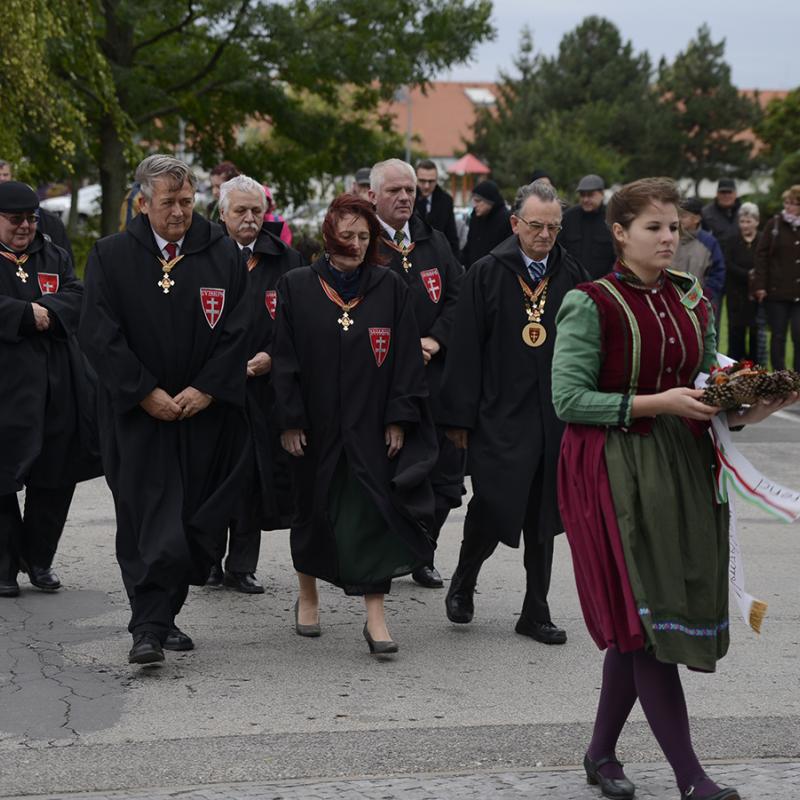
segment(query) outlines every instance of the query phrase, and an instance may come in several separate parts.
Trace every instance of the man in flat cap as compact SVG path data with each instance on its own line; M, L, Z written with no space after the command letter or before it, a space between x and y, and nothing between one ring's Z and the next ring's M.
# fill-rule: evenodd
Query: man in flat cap
M604 201L605 183L600 176L593 174L582 177L577 187L580 202L566 211L563 216L561 232L557 241L580 263L593 279L603 277L613 268L616 258L610 231L606 223L606 207Z
M75 337L83 292L66 251L46 240L38 229L38 196L28 185L14 181L0 182L0 372L3 382L0 404L0 598L19 595L18 572L27 572L32 585L45 592L55 592L62 586L52 564L77 482L100 474L99 460L93 452L91 389L84 360ZM26 489L24 508L21 514L16 492Z
M702 207L702 228L712 234L718 242L722 242L730 236L738 233L737 214L742 202L737 195L735 180L731 178L722 178L718 181L716 197L712 202Z
M192 650L194 641L175 625L191 584L204 584L223 544L227 523L232 518L247 465L248 429L244 412L250 314L246 266L234 241L217 225L194 213L196 180L186 163L166 155L151 155L141 162L134 175L142 190L141 211L122 232L99 240L90 253L86 276L86 295L80 323L80 341L99 378L98 409L101 447L107 480L115 500L117 558L131 606L129 629L134 639L128 662L145 665L164 661L163 650Z
M370 167L362 167L356 171L353 184L350 192L356 195L369 202L370 202L369 192L370 190L370 177L371 171Z

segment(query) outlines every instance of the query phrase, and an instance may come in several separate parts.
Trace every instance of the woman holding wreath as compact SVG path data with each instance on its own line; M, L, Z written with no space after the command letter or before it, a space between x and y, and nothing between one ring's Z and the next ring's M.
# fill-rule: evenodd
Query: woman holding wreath
M679 240L678 189L670 179L648 178L626 185L612 197L606 213L619 258L611 274L568 293L560 310L553 368L553 400L559 416L569 423L563 440L559 473L559 503L572 553L579 595L588 630L600 649L606 649L601 693L594 730L584 764L589 782L599 784L606 797L629 798L635 793L614 753L617 740L637 697L655 736L675 774L682 800L737 800L738 790L718 787L704 772L691 743L688 714L677 665L711 673L728 648L728 507L716 501L713 467L716 459L707 426L719 409L700 402L702 391L691 388L698 372L709 370L716 357L715 327L710 304L693 276L668 270ZM737 425L755 423L797 398L796 394L785 401L761 402L735 417Z

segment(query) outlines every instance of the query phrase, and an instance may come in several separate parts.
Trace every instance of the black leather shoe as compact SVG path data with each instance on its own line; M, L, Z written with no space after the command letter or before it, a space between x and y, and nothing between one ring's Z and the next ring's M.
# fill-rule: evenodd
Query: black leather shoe
M186 651L194 649L194 644L192 638L174 625L168 632L162 645L163 649L171 651Z
M453 592L451 588L446 597L445 602L447 618L453 623L462 624L466 624L472 621L474 614L474 604L472 591L468 591L463 589Z
M702 800L741 800L741 797L737 789L730 787L723 788L718 792L710 796L702 798ZM681 800L701 800L694 792L694 786L690 786L685 790L681 792Z
M530 621L520 617L515 626L515 631L519 634L528 636L542 643L553 645L566 643L567 638L565 630L559 628L549 621L545 622Z
M633 783L625 777L621 778L607 778L598 771L601 767L609 763L618 765L622 769L623 765L613 757L607 757L592 761L587 754L584 758L584 765L588 785L599 785L603 795L614 800L627 800L634 797L635 787Z
M162 662L165 660L162 646L157 636L150 631L134 635L134 643L129 653L128 659L130 664L152 664Z
M412 579L418 584L426 588L443 588L443 580L437 569L433 566L423 566L412 572Z
M0 597L15 597L19 595L20 591L18 583L15 579L8 580L4 579L0 579Z
M369 647L371 655L385 655L397 653L399 649L398 645L392 639L375 641L369 632L367 623L365 623L363 630L363 635Z
M44 592L54 592L59 590L62 585L56 573L50 568L42 568L31 565L28 568L29 581L32 585Z
M213 588L220 588L223 584L223 572L221 564L214 564L211 568L209 575L206 581L205 586Z
M224 575L224 585L233 588L237 591L248 594L259 594L264 593L264 587L258 580L253 573L226 572Z

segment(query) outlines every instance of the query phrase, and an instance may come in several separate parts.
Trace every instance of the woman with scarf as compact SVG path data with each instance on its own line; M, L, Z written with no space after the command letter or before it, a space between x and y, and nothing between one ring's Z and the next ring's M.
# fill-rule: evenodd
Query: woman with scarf
M295 608L295 624L298 635L320 636L317 577L343 588L347 595L364 595L367 615L363 633L372 654L397 653L398 647L389 634L384 616L384 598L394 577L407 574L432 560L432 547L426 532L432 521L434 501L428 476L438 456L437 438L428 407L424 368L411 297L401 278L381 265L379 251L381 226L369 203L353 195L341 195L332 202L322 226L326 255L311 266L288 272L278 285L278 311L273 348L272 378L283 447L293 456L295 511L289 540L301 590Z
M709 370L716 357L716 335L710 304L693 276L669 270L679 240L678 189L672 180L651 177L624 186L610 200L607 217L619 258L611 274L569 292L560 310L552 377L554 406L568 424L563 440L559 472L559 503L572 553L578 591L586 624L597 646L606 650L599 704L592 739L584 760L588 783L597 784L608 798L631 798L635 790L614 754L618 738L637 698L657 741L673 769L682 800L738 800L737 789L719 787L705 773L692 747L687 709L677 665L711 673L728 649L728 507L717 502L713 478L714 451L707 427L719 409L700 402L702 391L691 388L698 372ZM756 423L798 397L795 393L787 402L760 403L735 416L736 425Z

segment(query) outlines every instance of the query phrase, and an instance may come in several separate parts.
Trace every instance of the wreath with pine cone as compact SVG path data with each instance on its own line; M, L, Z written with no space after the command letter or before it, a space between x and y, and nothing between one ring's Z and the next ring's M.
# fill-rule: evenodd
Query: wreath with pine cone
M793 392L800 391L800 373L789 370L779 370L771 373L750 360L742 360L725 367L713 367L700 401L727 410L755 404L760 399L772 400L785 398Z

